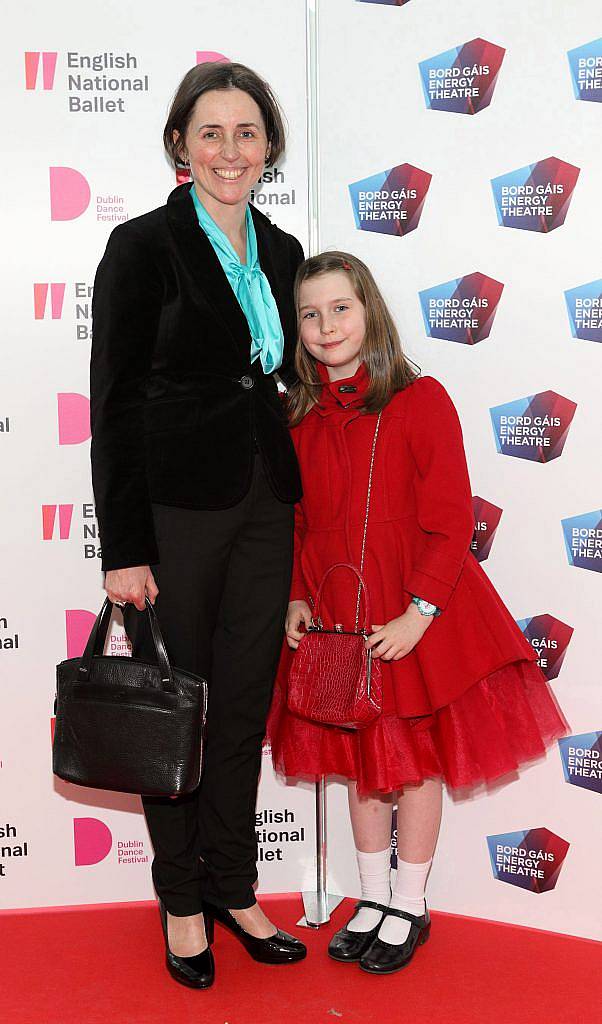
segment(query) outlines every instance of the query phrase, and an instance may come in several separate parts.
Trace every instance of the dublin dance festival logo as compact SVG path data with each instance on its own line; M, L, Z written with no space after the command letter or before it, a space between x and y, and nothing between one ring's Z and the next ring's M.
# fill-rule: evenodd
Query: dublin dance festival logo
M562 453L567 436L577 405L570 400L551 391L547 391L512 401L490 409L498 453L542 463L546 463L559 457Z
M564 737L558 741L565 779L567 783L602 794L602 731Z
M490 104L499 72L506 50L479 37L423 61L419 65L427 108L475 115Z
M500 226L548 233L564 223L576 183L580 172L579 168L554 157L550 157L495 178L491 181Z
M406 163L376 174L348 185L353 208L356 226L360 230L403 236L416 229L420 220L424 203L430 185L432 174Z
M473 345L489 337L497 308L504 286L499 282L479 272L476 272L425 290L419 293L426 333L429 337Z
M546 828L538 828L486 837L494 876L498 880L538 893L542 893L554 889L570 844L565 840L551 832Z

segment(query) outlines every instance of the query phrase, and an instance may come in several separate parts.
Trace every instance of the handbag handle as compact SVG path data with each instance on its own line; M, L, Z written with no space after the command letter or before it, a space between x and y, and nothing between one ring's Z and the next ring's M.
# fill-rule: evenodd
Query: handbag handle
M103 651L113 607L113 603L107 596L93 626L80 663L78 674L80 681L86 681L89 677L93 658L100 655ZM157 660L161 673L161 681L164 689L175 693L175 687L172 671L156 613L149 599L145 596L145 604Z
M371 612L369 596L367 586L364 578L361 572L351 563L340 562L334 564L328 568L323 577L316 595L315 610L316 622L321 622L320 613L322 594L325 583L330 573L339 568L346 568L350 570L355 574L359 581L358 594L358 601L362 592L364 597L364 609L365 613L364 622L364 631L366 631L370 622ZM357 631L358 627L358 621L356 616L355 630Z

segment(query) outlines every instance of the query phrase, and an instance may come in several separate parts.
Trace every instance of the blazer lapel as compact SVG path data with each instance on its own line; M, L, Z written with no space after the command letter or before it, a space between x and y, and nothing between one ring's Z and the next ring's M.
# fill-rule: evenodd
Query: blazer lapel
M167 202L167 215L174 240L182 261L189 272L193 286L201 292L203 299L212 309L218 319L222 321L239 348L249 353L251 341L248 323L210 241L199 225L192 201L189 195L190 185L186 183L176 188L169 196Z

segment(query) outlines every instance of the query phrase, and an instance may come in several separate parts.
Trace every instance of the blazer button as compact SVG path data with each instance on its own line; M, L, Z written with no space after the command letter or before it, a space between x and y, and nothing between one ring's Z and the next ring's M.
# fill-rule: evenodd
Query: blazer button
M254 385L254 381L252 377L246 375L241 378L240 383L244 389L251 389Z

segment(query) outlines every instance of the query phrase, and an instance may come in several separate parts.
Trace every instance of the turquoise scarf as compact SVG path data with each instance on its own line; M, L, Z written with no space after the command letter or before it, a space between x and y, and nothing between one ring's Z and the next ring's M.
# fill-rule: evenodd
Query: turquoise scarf
M240 259L226 235L219 227L201 203L193 185L190 191L200 226L209 239L247 320L251 336L251 364L259 357L265 374L272 374L282 363L284 338L279 313L268 281L259 264L255 229L249 205L246 209L247 251L246 264L242 264Z

